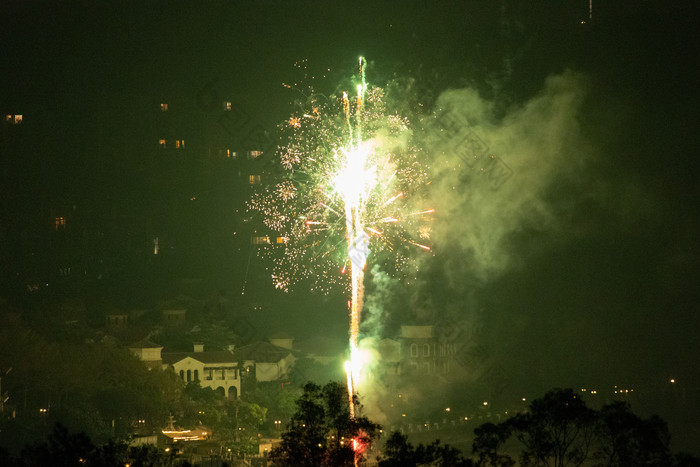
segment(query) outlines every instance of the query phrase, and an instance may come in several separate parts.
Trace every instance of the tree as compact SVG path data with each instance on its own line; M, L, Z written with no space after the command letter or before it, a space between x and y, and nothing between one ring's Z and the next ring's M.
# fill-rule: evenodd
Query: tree
M512 433L512 424L500 424L486 423L474 429L475 439L473 443L473 453L478 456L478 464L482 466L496 466L503 467L512 466L516 463L508 454L499 454L499 451L503 446Z
M173 454L167 454L155 446L146 445L129 448L126 443L111 440L100 446L95 446L89 436L82 432L72 433L61 424L56 424L52 432L48 436L46 442L24 447L22 451L20 458L15 458L7 453L0 452L0 460L3 466L42 467L48 466L69 467L84 465L95 467L112 467L126 465L130 465L134 467L165 467L173 464Z
M347 390L343 384L332 382L322 387L313 383L308 383L303 387L304 392L296 403L297 409L290 422L287 431L283 433L281 445L271 451L270 458L276 465L301 467L312 466L352 466L357 451L360 463L364 462L362 452L368 449L378 436L380 426L363 417L351 418L349 411ZM358 399L355 406L359 406Z
M408 437L396 431L391 434L384 447L384 458L379 464L380 467L414 467L422 465L426 465L458 467L466 467L474 464L468 459L464 459L460 450L452 447L446 444L441 444L440 440L436 440L426 446L420 444L415 448L408 441Z
M380 467L413 467L425 465L437 466L464 467L473 465L472 460L464 459L460 451L448 445L442 445L440 441L436 440L432 443L426 446L420 444L415 448L408 441L406 436L395 430L386 442L384 454L385 458L379 463Z
M670 437L666 423L657 416L653 416L646 420L640 418L632 412L628 403L619 401L606 405L601 409L598 427L599 448L596 455L605 465L614 466L635 466L639 465L662 466L671 464L671 456L669 448Z
M528 411L499 424L486 423L476 428L473 451L478 457L479 466L510 466L514 463L510 457L499 453L507 441L513 438L521 443L520 461L522 465L553 466L580 465L586 462L596 461L601 465L621 467L644 465L653 466L676 466L699 465L698 459L685 454L671 455L669 446L670 438L666 423L656 415L644 420L633 414L628 403L616 402L606 405L599 411L592 410L570 389L555 389L532 402Z
M570 389L554 389L541 398L533 401L528 412L520 414L498 425L487 423L476 428L473 452L478 455L479 465L507 466L513 464L513 460L507 455L499 454L499 451L508 440L513 437L523 446L520 456L522 465L539 465L560 467L566 465L581 465L587 458L595 433L596 414Z

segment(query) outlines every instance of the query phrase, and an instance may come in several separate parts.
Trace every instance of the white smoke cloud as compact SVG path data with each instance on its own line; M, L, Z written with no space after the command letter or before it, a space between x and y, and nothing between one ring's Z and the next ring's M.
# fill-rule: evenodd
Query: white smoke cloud
M579 110L586 91L586 81L581 75L567 72L547 79L543 90L523 106L513 110L502 119L496 120L493 115L494 103L481 98L474 89L456 89L446 91L438 98L435 111L436 117L432 130L427 133L424 146L431 159L432 181L430 194L432 205L437 211L432 240L438 252L449 257L451 251L466 252L469 264L465 270L480 280L486 280L511 265L513 259L508 248L509 236L526 228L545 229L556 228L557 222L546 198L553 182L569 178L585 165L591 150L582 135L578 118Z

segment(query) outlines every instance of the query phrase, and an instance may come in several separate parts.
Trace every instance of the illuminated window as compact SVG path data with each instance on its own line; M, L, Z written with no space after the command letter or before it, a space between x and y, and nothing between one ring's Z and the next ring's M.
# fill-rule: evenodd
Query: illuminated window
M166 140L164 139L160 139L159 142L159 144L161 148L165 148L166 146Z
M248 151L248 158L251 159L255 159L259 157L263 154L263 151L256 150L254 151Z
M252 239L252 244L260 245L261 244L270 244L270 240L268 236L253 236Z
M237 159L238 157L238 153L227 148L228 149L223 149L219 150L219 155L228 159Z
M185 143L184 140L177 140L176 139L175 144L176 149L180 149L185 147Z
M166 103L161 103L160 106L160 110L164 112L167 111L168 111L168 104Z
M21 114L11 115L13 114L7 114L6 117L6 122L17 125L22 123L23 117Z
M276 243L279 244L284 244L285 242L285 238L283 237L277 237L276 239Z
M229 103L228 101L224 103L224 108L226 111L230 111L232 109L232 105L230 101Z
M259 175L249 175L249 184L252 185L260 184L261 182L261 176Z
M59 230L59 228L65 229L66 221L67 220L63 217L56 217L55 220L55 230Z

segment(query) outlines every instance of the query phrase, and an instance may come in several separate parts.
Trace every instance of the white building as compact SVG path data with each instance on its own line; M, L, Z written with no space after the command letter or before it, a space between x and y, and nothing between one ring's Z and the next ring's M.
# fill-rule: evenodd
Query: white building
M199 381L201 388L211 388L231 400L236 400L240 396L241 382L238 363L232 352L228 350L218 351L204 351L202 344L194 344L194 352L167 352L162 354L163 366L170 368L186 383L193 381Z
M268 342L258 342L236 349L236 356L243 364L243 366L248 372L253 371L257 381L273 381L282 380L288 377L289 371L293 366L296 359L294 352L289 348L278 346Z

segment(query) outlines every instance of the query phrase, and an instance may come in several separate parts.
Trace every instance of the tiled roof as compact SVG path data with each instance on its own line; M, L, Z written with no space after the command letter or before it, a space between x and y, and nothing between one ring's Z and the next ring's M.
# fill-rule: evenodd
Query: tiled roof
M130 349L134 349L155 348L162 348L162 346L155 343L147 339L143 339L139 341L132 344L127 347Z
M274 333L268 338L271 339L290 339L294 340L294 337L281 331L279 331Z
M215 363L236 363L238 358L230 351L223 350L221 351L184 352L166 352L162 353L162 358L164 363L173 364L189 357L206 364Z
M255 362L266 363L273 363L278 362L294 352L289 349L276 346L268 342L263 342L261 341L235 349L235 354L238 360L254 360Z

